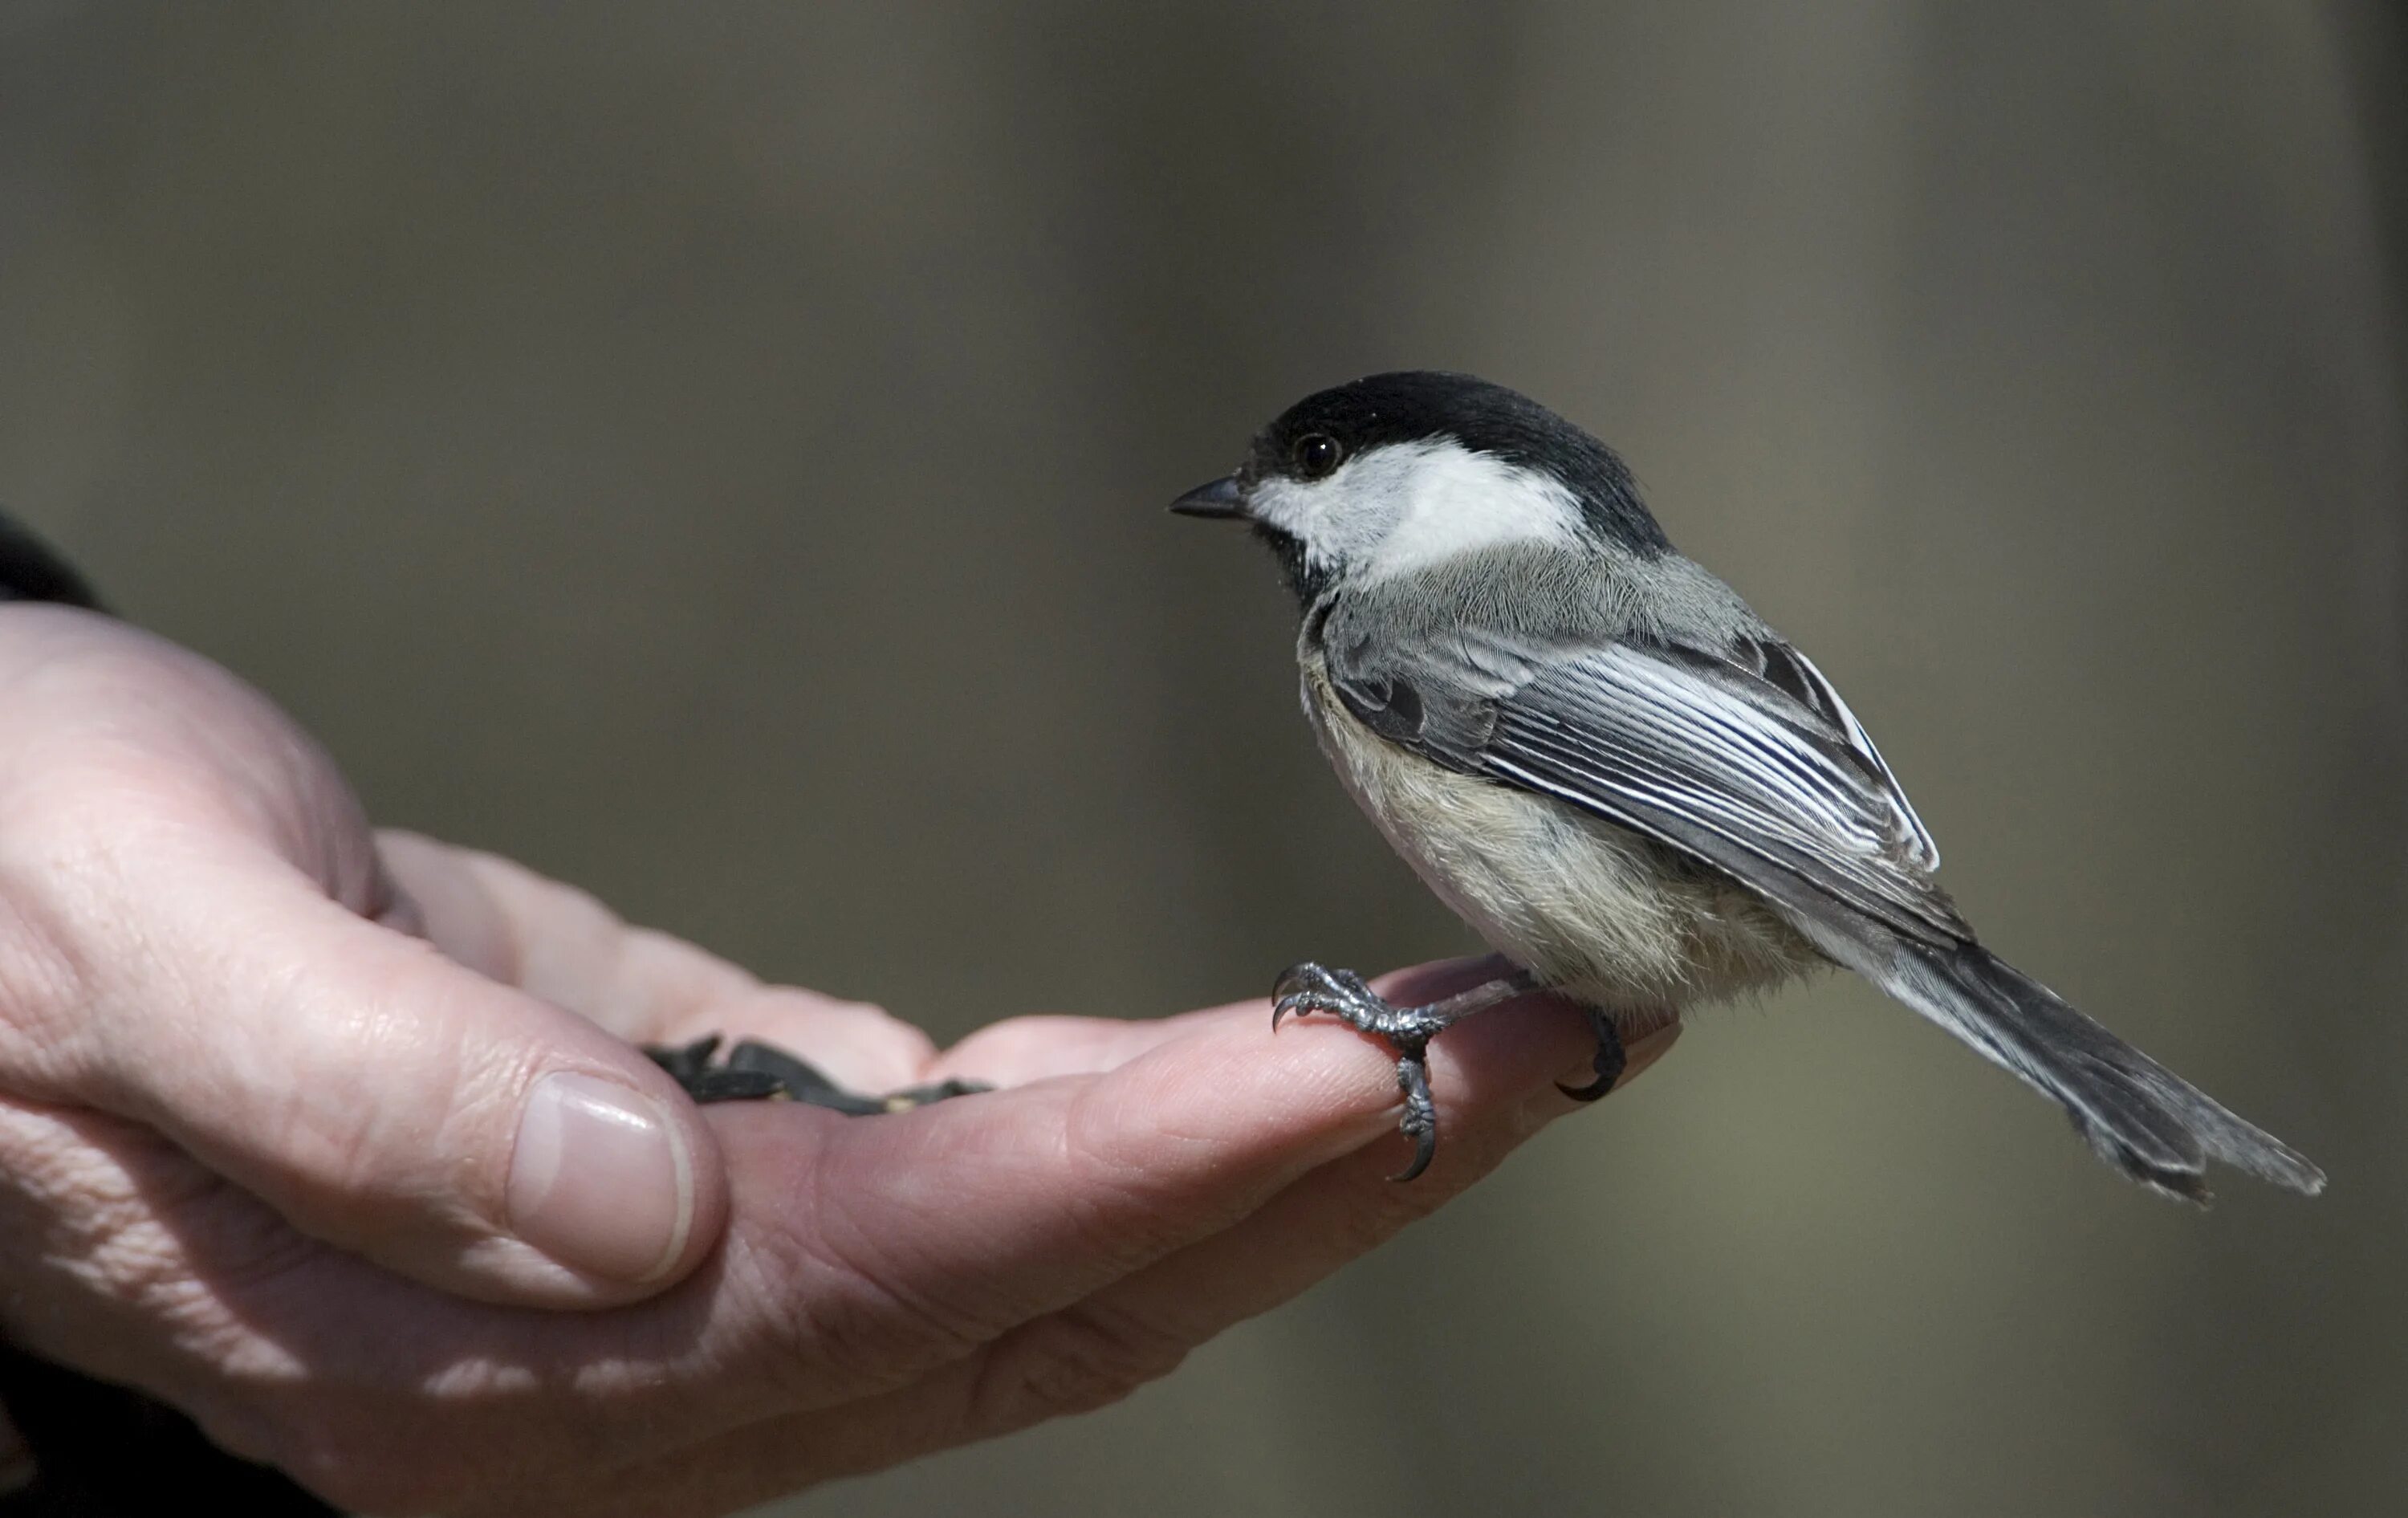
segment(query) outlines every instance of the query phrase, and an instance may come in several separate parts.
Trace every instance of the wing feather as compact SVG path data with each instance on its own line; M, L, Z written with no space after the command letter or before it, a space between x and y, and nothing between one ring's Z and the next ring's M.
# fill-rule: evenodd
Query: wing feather
M1355 714L1386 736L1455 768L1554 797L1702 857L1791 909L1825 915L1836 902L1912 939L1944 947L1971 939L1971 931L1932 879L1938 850L1860 723L1806 657L1768 633L1716 649L1629 635L1608 643L1550 648L1501 634L1462 630L1369 669L1332 657L1334 683Z

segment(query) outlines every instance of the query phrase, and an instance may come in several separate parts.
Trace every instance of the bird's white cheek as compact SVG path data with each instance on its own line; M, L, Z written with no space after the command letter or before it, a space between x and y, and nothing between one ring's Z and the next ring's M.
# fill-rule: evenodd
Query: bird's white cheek
M1449 443L1412 450L1400 449L1367 458L1366 490L1376 490L1385 506L1382 534L1367 554L1364 571L1374 580L1408 573L1507 542L1538 541L1570 547L1579 544L1579 503L1561 483L1530 470Z
M1314 509L1316 503L1312 491L1285 480L1274 480L1258 486L1248 504L1252 514L1266 524L1311 543L1318 535L1320 512Z
M1341 565L1366 556L1395 522L1395 502L1383 492L1366 493L1356 477L1358 467L1352 463L1328 479L1318 481L1273 480L1259 488L1251 505L1256 517L1302 542L1309 558L1326 566Z
M1559 481L1450 441L1436 440L1375 448L1350 460L1323 480L1272 480L1259 486L1251 505L1256 517L1303 543L1309 557L1372 580L1408 573L1479 550L1513 541L1541 541L1575 547L1580 541L1578 502Z

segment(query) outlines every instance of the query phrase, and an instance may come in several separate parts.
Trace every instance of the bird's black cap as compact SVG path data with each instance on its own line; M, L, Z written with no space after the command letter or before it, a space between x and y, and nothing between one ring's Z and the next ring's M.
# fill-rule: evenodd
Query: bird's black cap
M1440 371L1400 371L1373 375L1310 395L1276 418L1256 438L1240 480L1298 474L1297 445L1313 437L1331 437L1348 458L1376 446L1443 439L1558 480L1580 502L1585 525L1600 537L1633 551L1650 554L1670 551L1671 544L1641 499L1635 480L1621 458L1604 442L1540 404L1511 389L1468 375Z

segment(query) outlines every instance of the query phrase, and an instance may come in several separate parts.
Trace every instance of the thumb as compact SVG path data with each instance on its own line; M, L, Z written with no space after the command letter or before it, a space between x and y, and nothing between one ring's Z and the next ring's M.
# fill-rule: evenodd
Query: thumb
M293 1226L433 1286L485 1300L551 1306L595 1305L647 1296L685 1273L714 1246L727 1212L722 1162L712 1133L677 1086L638 1052L580 1017L460 967L428 944L352 915L277 859L213 853L205 862L144 861L139 942L122 956L76 955L88 981L57 1072L66 1096L154 1126L219 1173L274 1206Z

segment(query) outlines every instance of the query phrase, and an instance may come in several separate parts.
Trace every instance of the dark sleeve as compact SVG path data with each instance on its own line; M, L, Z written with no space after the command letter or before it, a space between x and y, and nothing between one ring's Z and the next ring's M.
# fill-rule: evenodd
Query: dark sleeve
M30 600L58 602L98 610L99 602L83 578L38 538L5 516L0 516L0 600Z
M316 1518L337 1511L268 1468L238 1460L209 1443L191 1418L138 1393L35 1358L0 1339L0 1402L34 1456L32 1483L0 1495L0 1515L9 1518L127 1518L215 1507L262 1518ZM0 516L0 600L52 601L97 609L100 605L85 580L36 537Z
M165 1404L32 1357L0 1340L0 1395L36 1462L33 1483L0 1497L0 1514L7 1518L146 1518L180 1511L222 1511L257 1518L321 1518L337 1511L272 1468L239 1460L210 1444L192 1419Z

